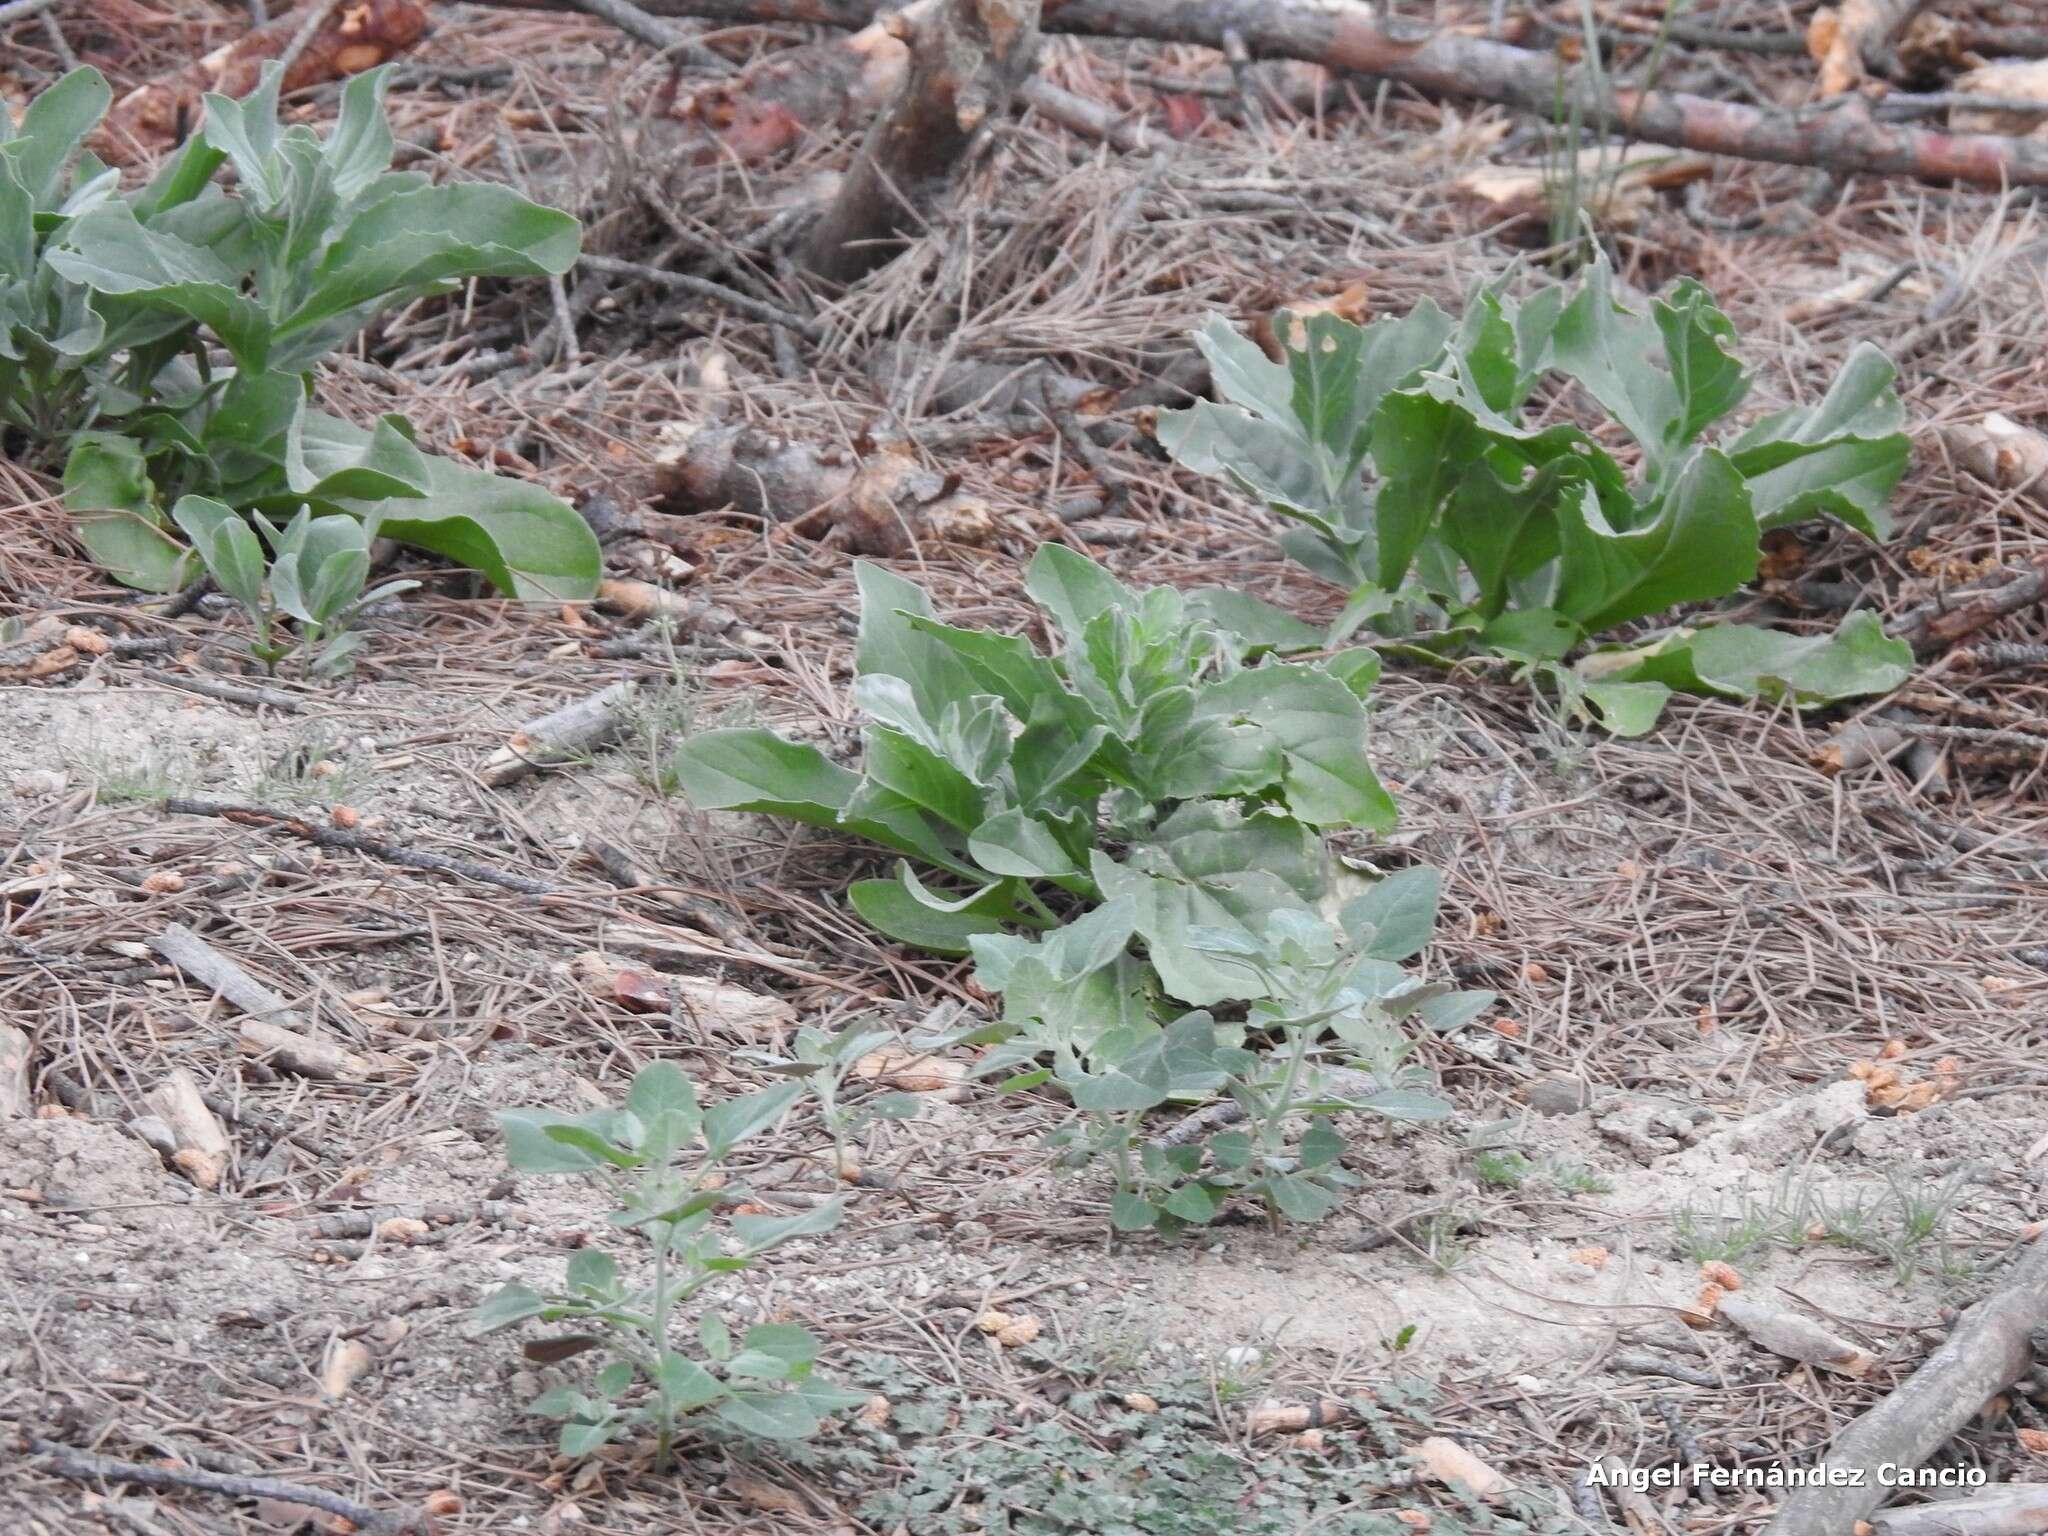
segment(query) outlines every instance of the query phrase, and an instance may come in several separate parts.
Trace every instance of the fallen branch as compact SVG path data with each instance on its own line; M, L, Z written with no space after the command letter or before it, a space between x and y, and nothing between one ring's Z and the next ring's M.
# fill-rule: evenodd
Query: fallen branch
M33 1435L23 1437L24 1449L44 1459L44 1469L68 1481L103 1485L126 1484L140 1487L212 1492L239 1499L269 1499L317 1510L339 1517L367 1536L425 1536L430 1527L423 1515L390 1515L341 1496L278 1479L221 1474L192 1469L140 1464L86 1453Z
M505 746L495 751L479 770L479 778L490 787L503 787L526 777L541 768L559 765L610 742L619 734L637 691L633 682L620 682L520 725Z
M302 698L284 691L260 686L231 683L209 678L189 676L157 668L139 668L140 675L149 681L166 687L229 703L255 708L269 708L288 713L300 713L306 704Z
M824 339L826 332L819 322L757 299L709 279L594 254L585 253L579 264L602 274L631 278L718 303L754 319L788 328L813 343Z
M1830 1465L1873 1469L1885 1463L1904 1470L1919 1467L1977 1415L1987 1401L2013 1384L2033 1363L2029 1334L2048 1320L2048 1242L2037 1238L2025 1251L2002 1287L1965 1313L1949 1337L1918 1370L1874 1408L1834 1437L1825 1456ZM1862 1486L1812 1485L1790 1491L1764 1536L1839 1536L1872 1513L1888 1491L1870 1476Z
M244 1051L300 1076L325 1081L362 1082L372 1076L372 1063L347 1049L315 1037L308 1021L278 994L184 925L171 924L149 944L184 976L235 1006L244 1016L238 1023L238 1042Z
M1874 1523L1876 1536L2034 1536L2048 1530L2048 1484L2002 1486L1966 1498L1915 1505L1881 1514Z
M2043 551L2022 567L2008 568L2013 572L2001 583L1969 588L1910 610L1891 626L1893 635L1908 642L1920 658L1927 659L2002 618L2048 600L2048 551Z
M1623 90L1603 99L1580 73L1564 66L1551 54L1451 32L1398 36L1361 0L1047 0L1040 25L1048 33L1196 44L1223 51L1227 33L1239 33L1251 57L1291 58L1406 84L1427 93L1502 103L1553 121L1562 113L1597 121L1602 112L1617 132L1638 140L1768 162L1820 166L1839 171L1904 175L1990 187L2048 185L2048 142L1989 135L1954 135L1881 124L1856 95L1811 115L1738 105L1680 92ZM642 8L657 14L731 20L737 10L758 21L816 21L846 27L866 27L881 9L880 0L647 0ZM524 9L563 10L568 0L491 0Z
M273 808L223 803L172 795L163 803L168 813L210 816L265 830L284 832L324 848L356 851L401 866L470 879L525 894L539 895L552 894L555 888L547 883L511 875L468 861L394 844L337 828L316 826L295 813Z
M893 258L927 222L987 122L1006 115L1012 94L1032 68L1038 40L1039 0L920 0L884 23L909 49L908 72L900 92L871 127L836 195L805 242L799 263L812 275L832 285L847 285Z

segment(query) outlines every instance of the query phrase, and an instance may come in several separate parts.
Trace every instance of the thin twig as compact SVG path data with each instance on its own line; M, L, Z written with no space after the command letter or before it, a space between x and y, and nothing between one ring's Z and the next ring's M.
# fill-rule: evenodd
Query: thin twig
M27 1450L45 1458L45 1469L66 1480L83 1483L125 1484L158 1489L184 1489L211 1492L239 1499L273 1499L316 1509L344 1518L362 1531L381 1536L406 1536L429 1529L420 1515L390 1515L335 1494L278 1479L239 1476L129 1462L79 1451L33 1435L24 1437Z
M276 689L226 682L210 678L194 677L161 669L145 667L138 669L141 676L157 684L225 702L253 708L269 707L287 713L299 713L305 708L305 701L294 695Z
M314 825L295 813L274 808L233 804L172 795L163 802L168 813L216 817L260 829L287 833L324 848L353 850L397 865L470 879L527 895L555 894L554 886L433 852L409 848L342 829Z
M609 275L635 278L651 284L716 302L754 319L786 327L813 343L822 341L826 334L824 327L817 321L754 298L715 281L604 256L586 253L580 259L580 266Z

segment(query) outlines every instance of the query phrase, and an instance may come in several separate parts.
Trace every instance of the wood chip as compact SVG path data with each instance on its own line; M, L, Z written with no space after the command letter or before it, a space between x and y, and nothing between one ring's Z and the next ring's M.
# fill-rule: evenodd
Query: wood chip
M1474 1497L1486 1500L1498 1498L1509 1487L1506 1478L1461 1445L1447 1437L1433 1436L1421 1441L1410 1454L1418 1460L1425 1475L1442 1484L1463 1489Z
M1720 1298L1717 1313L1762 1347L1782 1356L1854 1378L1864 1377L1878 1364L1875 1356L1805 1317L1768 1306L1749 1297L1730 1295Z

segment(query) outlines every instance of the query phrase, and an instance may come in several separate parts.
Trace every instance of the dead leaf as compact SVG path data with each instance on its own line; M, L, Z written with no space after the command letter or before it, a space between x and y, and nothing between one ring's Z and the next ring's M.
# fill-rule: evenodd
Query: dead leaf
M963 1062L890 1045L864 1055L854 1065L853 1076L904 1092L935 1094L950 1102L962 1098L969 1067Z

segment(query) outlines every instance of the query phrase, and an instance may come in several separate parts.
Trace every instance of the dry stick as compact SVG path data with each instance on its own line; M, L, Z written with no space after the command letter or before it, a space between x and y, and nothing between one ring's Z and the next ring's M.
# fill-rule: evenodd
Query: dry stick
M532 896L553 894L556 888L546 883L504 873L469 861L394 844L340 829L313 825L294 813L274 808L224 803L172 795L164 801L166 812L217 817L261 829L287 833L322 847L360 852L393 864L465 878Z
M149 943L182 974L230 1002L246 1016L237 1026L241 1048L300 1076L326 1081L362 1082L371 1075L371 1064L353 1052L311 1034L306 1019L286 1005L285 1000L191 930L174 923Z
M2048 551L2037 555L2000 584L1969 588L1910 610L1892 626L1892 634L1907 641L1922 660L1932 656L2003 617L2048 601Z
M385 1514L341 1496L278 1479L232 1475L140 1464L89 1454L41 1437L23 1436L26 1450L46 1458L45 1469L66 1480L83 1483L124 1484L159 1489L182 1489L212 1492L240 1499L271 1499L316 1509L341 1517L371 1536L410 1536L430 1529L422 1516Z
M1874 1523L1877 1536L2030 1536L2048 1530L2048 1485L1998 1486L1970 1497L1911 1506L1882 1514Z
M1680 92L1619 91L1606 101L1550 54L1459 34L1396 36L1359 0L1045 0L1042 27L1048 33L1199 44L1221 51L1225 32L1238 31L1253 57L1291 58L1404 83L1426 92L1503 103L1551 120L1560 109L1606 110L1616 129L1639 140L1769 162L1823 166L1839 171L1906 175L1986 186L2048 185L2048 144L1996 135L1953 135L1875 123L1858 99L1812 116L1733 104ZM648 0L647 9L663 15L762 21L809 21L856 28L874 21L881 0ZM489 0L521 9L562 10L569 0Z
M813 343L824 339L825 330L819 322L757 299L712 280L594 254L585 253L580 259L580 265L608 275L629 277L719 303L740 313L769 324L785 326Z
M1986 1402L2016 1381L2033 1363L2029 1333L2048 1322L2048 1241L2037 1239L2028 1246L2003 1287L1965 1313L1949 1337L1917 1371L1874 1408L1832 1439L1825 1458L1832 1465L1873 1469L1886 1463L1906 1470L1920 1466L1978 1413ZM1840 1536L1872 1513L1888 1491L1872 1477L1862 1486L1808 1486L1791 1491L1764 1536Z
M922 0L884 22L884 27L909 47L907 75L894 101L876 117L835 197L805 241L800 266L829 284L847 285L894 257L908 240L922 231L987 122L1005 116L1015 89L1031 71L1038 41L1040 0Z
M8 3L0 4L0 24L39 14L53 8L57 0L8 0Z
M139 668L141 677L161 685L225 702L256 708L267 707L290 713L301 712L305 700L283 691L255 686L230 683L208 678L197 678L156 668Z
M620 682L520 725L505 747L495 752L479 771L480 780L492 787L504 787L542 768L567 762L616 738L637 690L632 682Z
M1159 136L1143 122L1100 101L1065 90L1042 77L1034 76L1018 86L1017 97L1038 113L1073 132L1098 139L1125 153L1150 153L1161 146Z

